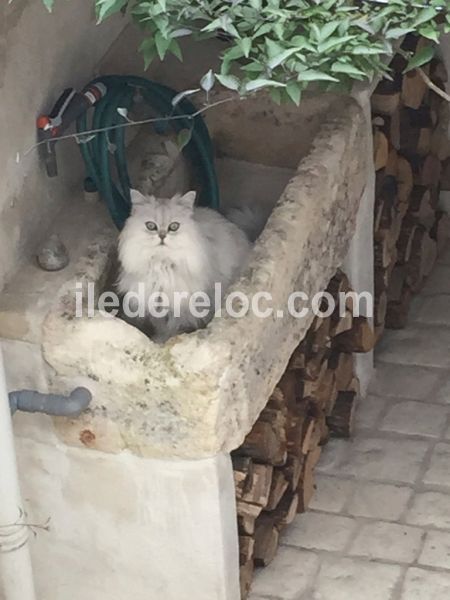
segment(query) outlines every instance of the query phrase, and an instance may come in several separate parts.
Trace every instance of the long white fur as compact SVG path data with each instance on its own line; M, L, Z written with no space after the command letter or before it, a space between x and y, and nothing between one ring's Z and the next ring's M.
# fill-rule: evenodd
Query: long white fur
M206 292L212 301L215 283L221 283L223 294L231 282L236 279L246 262L251 246L244 232L216 211L206 208L194 207L196 192L189 192L183 196L177 195L170 199L158 199L154 197L146 197L133 189L131 193L133 206L132 211L119 237L118 254L121 269L117 283L118 293L139 292L139 284L144 284L146 307L152 292L165 293L169 299L170 309L168 318L157 318L146 312L145 320L151 327L153 340L163 343L170 337L184 331L191 331L205 325L205 320L196 318L190 313L187 300L182 303L180 318L173 315L173 299L176 292L186 292L189 296L196 292ZM150 221L156 223L159 230L164 229L167 233L162 244L158 232L149 231L145 224ZM177 232L167 230L172 222L180 223ZM206 321L213 317L212 311Z

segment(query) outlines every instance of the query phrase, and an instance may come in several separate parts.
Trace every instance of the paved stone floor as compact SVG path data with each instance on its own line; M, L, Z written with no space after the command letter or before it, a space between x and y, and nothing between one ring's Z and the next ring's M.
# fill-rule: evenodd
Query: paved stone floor
M270 566L258 572L250 600L450 600L450 248L433 272L420 296L414 301L409 325L404 331L387 331L376 354L377 373L369 396L358 406L356 435L352 441L332 440L326 448L318 469L316 494L308 513L299 515L283 537L279 553Z

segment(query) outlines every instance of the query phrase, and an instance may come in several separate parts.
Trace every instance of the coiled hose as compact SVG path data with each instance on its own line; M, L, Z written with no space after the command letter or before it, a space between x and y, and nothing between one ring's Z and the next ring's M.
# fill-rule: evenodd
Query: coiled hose
M196 112L196 107L184 97L173 107L172 100L177 93L168 87L141 77L133 76L113 76L97 77L92 83L103 83L107 89L106 95L96 104L90 125L86 113L77 120L77 131L81 135L91 129L99 129L116 125L124 122L124 116L118 113L118 107L131 111L138 89L144 101L161 117L174 116L181 117L170 121L163 119L155 124L157 133L167 132L171 126L177 132L183 129L191 130L192 134L189 143L183 148L183 152L190 162L201 187L198 204L219 209L219 189L213 159L213 146L206 126L201 115L182 117ZM127 167L124 127L107 132L103 132L80 144L87 172L86 186L97 190L105 201L116 226L121 229L131 210L130 190L132 186ZM111 160L110 147L114 147L114 159Z

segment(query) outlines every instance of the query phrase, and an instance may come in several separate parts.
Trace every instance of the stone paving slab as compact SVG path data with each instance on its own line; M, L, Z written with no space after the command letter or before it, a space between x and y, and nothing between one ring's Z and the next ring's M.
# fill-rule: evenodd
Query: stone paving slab
M425 527L437 528L450 530L450 494L431 491L416 494L411 507L407 514L405 519L407 523L413 524Z
M445 379L443 379L441 384L438 388L435 394L432 398L437 402L448 404L450 404L450 371L444 375Z
M445 429L449 410L447 407L427 404L422 402L406 401L401 401L392 404L382 422L380 430L413 435L432 437L440 437Z
M346 548L357 527L356 521L351 518L323 513L307 512L297 518L282 537L282 543L295 546L306 549L313 549L331 551L341 551ZM331 536L329 532L333 532Z
M401 568L393 565L381 564L349 558L326 556L323 560L311 600L390 600L401 575Z
M429 466L422 479L425 484L433 486L433 485L445 487L450 490L450 443L438 443L434 449L430 461Z
M354 494L347 508L348 514L358 517L363 517L388 521L397 521L405 512L413 495L413 489L410 487L389 484L370 482L360 482L357 486Z
M427 281L422 291L421 295L438 294L446 294L450 295L450 266L438 264L434 269Z
M274 597L280 600L296 600L306 591L311 588L319 568L320 562L319 557L313 553L300 550L296 548L286 547L281 546L273 562L267 567L259 571L258 575L255 579L252 589L252 593L251 600L255 600L258 595L265 597Z
M316 474L316 493L308 513L298 516L283 536L280 553L269 567L257 574L251 600L449 600L450 595L450 247L443 257L420 297L414 301L410 326L402 331L387 331L377 350L377 373L369 394L360 404L356 417L356 434L353 440L332 440L324 449Z
M374 395L368 395L360 404L356 413L355 424L357 429L364 428L373 429L380 419L382 414L383 413L388 402L386 398L381 397Z
M401 596L401 600L447 600L450 596L450 573L445 573L428 571L423 569L415 568L411 568L407 572Z
M419 565L423 565L450 570L450 532L436 531L429 531L426 535L424 546L418 560Z
M318 474L315 481L316 489L315 494L310 504L310 509L331 513L338 513L342 511L352 495L354 490L355 485L353 481L340 479L337 478Z
M391 481L401 483L413 483L416 479L422 466L428 447L428 443L422 440L398 439L388 439L381 437L361 437L351 442L351 452L341 463L336 465L336 472L343 475L347 475L362 479L378 481Z
M399 563L411 563L415 561L418 556L422 543L424 532L419 528L393 523L389 523L381 521L375 521L366 523L362 526L350 547L349 554L357 556L366 557L370 559L376 559Z
M416 304L411 310L409 315L410 323L414 321L419 323L439 325L450 325L450 301L448 295L439 294L423 298L421 302Z
M413 324L404 330L387 330L384 334L379 344L377 352L378 357L384 362L389 362L396 364L416 365L430 367L436 367L450 369L450 336L447 328L443 328L439 326L421 326Z
M376 368L376 378L372 386L372 392L377 395L383 397L400 397L418 400L428 399L429 395L436 389L441 378L442 374L440 370L427 368L416 366L393 364L379 362ZM367 403L365 399L360 405L363 406Z

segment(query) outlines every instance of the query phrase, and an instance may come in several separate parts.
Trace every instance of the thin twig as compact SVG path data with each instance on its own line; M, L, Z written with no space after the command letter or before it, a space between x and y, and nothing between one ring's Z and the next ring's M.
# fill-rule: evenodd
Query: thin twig
M433 82L423 70L420 66L417 70L420 76L428 87L441 97L448 102L450 102L450 95L448 94L440 88L434 83Z
M112 126L89 130L78 133L68 134L48 139L42 140L29 147L23 154L23 158L42 145L69 139L74 139L78 140L81 138L127 127L135 126L164 121L171 121L185 119L193 119L210 109L222 104L239 99L244 99L237 96L232 96L207 105L200 109L192 113L180 115L171 115L137 121L129 121Z

